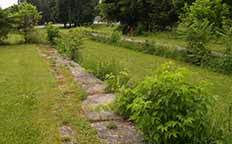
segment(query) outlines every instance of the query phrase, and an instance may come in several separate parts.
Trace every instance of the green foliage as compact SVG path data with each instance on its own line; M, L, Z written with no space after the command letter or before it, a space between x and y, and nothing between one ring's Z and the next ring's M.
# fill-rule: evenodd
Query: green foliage
M111 60L112 58L123 63L123 65L127 68L130 73L132 77L131 82L139 83L144 77L153 73L153 70L159 69L164 62L171 60L161 57L148 55L143 53L130 50L117 46L95 42L87 39L84 46L87 47L83 51L83 56L86 57L91 56L92 59L97 61L100 58L104 58L104 60ZM227 110L228 105L231 101L231 95L230 93L232 89L231 85L232 81L231 76L225 75L218 73L213 72L209 70L197 67L190 64L187 64L180 61L176 61L178 66L184 66L191 70L191 75L188 80L189 83L199 83L199 81L204 80L208 82L207 88L210 94L214 95L218 95L216 102L213 106L215 110L213 113L219 117L216 119L212 117L212 120L217 121L217 125L216 122L214 127L221 124L229 124L226 122L221 120L220 118L228 119L229 117L227 111L225 114L225 109ZM228 134L226 138L231 139L231 135ZM125 107L119 112L126 111ZM220 133L213 129L215 133ZM229 139L227 144L231 143ZM121 98L126 98L125 96ZM120 94L116 96L118 97Z
M144 53L153 54L159 53L156 51L159 51L159 49L162 49L156 44L154 43L156 42L150 41L145 41L145 42L143 45L142 43L141 50L143 50Z
M111 34L110 41L111 43L115 43L120 42L122 38L122 34L120 32L116 31L115 31Z
M57 0L19 0L19 2L26 2L31 4L35 6L36 6L37 10L41 12L42 18L40 21L41 24L44 24L46 22L53 21L57 20L57 12L58 14L57 5Z
M12 19L10 17L8 12L4 10L3 11L0 7L0 43L2 43L4 39L6 39L8 34L12 28Z
M118 96L115 104L116 108L119 113L130 117L144 133L148 141L155 143L167 144L182 143L204 143L206 144L216 142L221 138L220 132L214 135L210 130L209 124L210 120L209 113L213 98L208 95L208 94L202 85L194 85L187 82L186 75L187 73L185 69L177 69L172 63L164 65L162 69L156 75L148 77L134 88L128 88L123 91L121 95ZM218 129L212 129L213 132Z
M119 74L118 75L114 75L111 73L107 75L106 76L105 80L107 84L107 86L106 91L109 92L118 92L120 89L124 87L128 87L129 85L130 76L129 76L128 72L124 70L124 71L119 72Z
M58 17L60 22L64 23L66 28L67 23L68 25L69 23L71 28L71 24L74 24L75 26L87 24L89 23L92 24L96 15L96 7L98 3L98 0L58 0L57 2L58 8L58 12L59 16Z
M81 54L80 50L82 49L83 38L73 33L71 33L67 35L62 35L56 42L57 48L59 52L64 54L68 56L71 60L73 60L77 62L81 61Z
M222 32L220 32L220 35L223 37L225 46L225 50L223 58L221 65L222 65L222 69L223 69L225 73L231 73L232 71L232 40L231 42L232 36L232 28L227 26L224 26L224 28Z
M179 1L173 0L145 0L141 1L133 0L103 0L103 1L100 6L101 14L106 21L111 21L116 22L120 21L122 25L122 29L124 33L137 34L143 33L141 32L144 31L151 31L164 30L169 28L173 26L178 20L179 13L186 2L190 3L193 0L184 1L186 0L177 0Z
M48 37L48 41L52 43L53 44L54 44L56 39L59 38L60 35L59 28L52 25L52 23L48 23L48 25L46 27Z
M37 29L34 29L30 30L26 36L27 36L26 39L27 39L27 43L43 44L47 44L47 37L46 33L45 33L42 31Z
M21 30L22 31L24 35L25 41L27 44L29 41L29 35L33 29L35 25L37 25L41 17L40 13L37 11L36 7L28 3L24 2L22 3L21 3L17 6L16 10L12 15L16 20L17 28Z
M120 72L124 70L123 69L121 65L122 64L120 64L116 61L114 59L108 60L107 61L103 59L98 59L97 61L93 59L90 58L92 57L85 57L81 63L81 65L85 67L88 71L92 73L98 78L102 80L106 80L107 76L110 74L115 75L113 76L119 75Z
M117 129L118 127L116 123L112 121L110 121L107 126L108 129Z
M230 14L228 5L225 4L221 1L223 0L197 0L190 6L186 5L182 16L181 17L181 23L185 25L186 25L186 27L193 25L191 24L207 21L210 23L208 24L212 24L212 32L215 32L215 30L222 28L223 24L226 23L230 23Z
M194 64L198 65L202 65L207 64L208 61L209 63L209 56L210 52L205 46L209 41L211 37L212 24L211 24L207 21L202 22L198 21L198 22L192 24L187 27L183 27L185 28L180 30L188 43L188 49L187 60Z

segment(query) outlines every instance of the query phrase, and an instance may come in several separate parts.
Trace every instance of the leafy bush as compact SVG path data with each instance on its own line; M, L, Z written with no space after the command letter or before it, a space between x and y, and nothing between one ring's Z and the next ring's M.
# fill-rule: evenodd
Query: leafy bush
M53 44L54 44L56 39L60 36L59 28L52 25L52 23L49 23L46 27L48 39L48 41L52 43Z
M186 40L188 43L188 49L187 60L192 63L198 65L203 65L208 63L209 61L209 57L210 51L206 48L206 44L210 39L211 32L212 26L208 21L204 21L204 22L199 21L189 26L184 28L185 29L180 29L180 31L184 36Z
M106 91L109 92L116 92L120 90L121 88L126 87L129 85L130 76L129 76L128 72L124 70L125 71L121 71L118 75L114 75L111 73L107 75L106 76L106 80L107 86Z
M215 142L221 138L221 133L213 133L220 129L211 128L210 121L210 108L213 101L213 97L210 97L202 85L195 85L187 82L186 75L187 73L185 69L177 69L172 63L164 65L162 69L156 75L145 78L142 82L133 88L126 88L117 98L115 104L116 110L122 115L130 117L143 132L144 132L146 139L152 143L170 144L185 143L206 144Z
M195 23L207 21L210 23L208 24L212 24L212 32L215 32L215 30L222 28L223 25L226 21L226 23L230 23L230 13L228 5L227 5L221 0L197 0L190 6L186 5L185 9L182 16L181 17L181 22L182 24L187 26L187 27Z
M37 29L33 29L29 32L27 32L26 39L27 39L27 43L39 44L43 43L47 43L46 34L42 31Z
M164 51L166 50L162 49L163 47L157 44L153 41L145 41L145 43L141 44L141 48L140 49L145 53L155 55L164 55L166 54L162 54L166 52Z
M122 38L122 34L120 32L116 31L115 31L111 34L110 41L111 43L115 43L120 42Z
M221 65L222 65L222 69L223 69L225 73L231 73L232 71L232 40L231 42L232 36L232 27L225 26L222 33L221 31L220 34L224 39L225 49L225 50L223 59Z
M56 43L57 47L59 52L66 54L70 59L75 61L77 62L81 61L81 54L80 50L82 49L82 37L79 36L73 33L69 33L68 35L64 35L57 40Z
M123 69L121 65L122 64L120 64L116 61L114 59L110 60L99 59L97 62L96 60L91 58L92 57L85 57L81 63L81 65L85 67L88 71L92 73L98 78L102 80L106 80L106 77L110 74L114 75L118 75Z

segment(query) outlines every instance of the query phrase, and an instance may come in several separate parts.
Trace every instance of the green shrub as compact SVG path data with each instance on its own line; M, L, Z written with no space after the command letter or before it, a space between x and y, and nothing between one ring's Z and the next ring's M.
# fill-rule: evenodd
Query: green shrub
M232 36L232 28L227 26L225 26L222 33L221 31L220 34L223 38L224 39L225 49L223 59L221 64L222 68L225 73L231 73L232 71L232 40L231 42Z
M210 25L208 21L204 21L204 22L199 21L189 26L184 28L185 29L180 29L180 31L185 38L188 44L187 59L187 61L197 65L203 65L208 63L209 61L210 52L205 46L210 39L211 33L212 25Z
M49 43L50 41L53 45L54 44L56 39L59 38L60 35L59 28L52 25L52 23L48 23L48 25L46 27L47 35Z
M122 38L122 34L120 32L116 31L115 31L111 34L110 38L110 42L113 43L115 43L120 42Z
M215 33L217 29L223 28L222 27L225 22L227 23L231 23L230 18L230 11L229 6L224 3L223 4L223 0L197 0L191 5L186 5L184 9L184 11L181 17L181 24L183 24L187 26L187 27L190 26L195 23L207 21L211 24L212 24L212 32Z
M126 88L117 98L115 104L116 110L122 115L130 117L143 132L144 132L146 140L152 143L169 144L180 144L184 143L205 144L217 142L221 137L220 133L218 133L219 129L212 127L215 125L210 125L210 109L213 99L208 94L202 85L195 85L187 82L186 75L186 70L177 68L172 64L168 64L163 66L163 67L156 75L145 78L146 79L133 88ZM217 131L217 133L213 132Z
M139 50L145 53L155 55L166 56L166 54L168 51L168 49L163 47L163 46L158 45L158 44L153 41L145 41L145 42L141 44L141 48L139 48Z
M119 63L115 60L114 59L110 60L107 60L107 61L103 59L99 59L97 62L96 60L91 58L92 57L85 57L81 63L81 65L85 67L88 71L92 73L98 78L104 81L105 80L106 80L107 75L111 74L114 75L119 75L120 72L123 71L123 68L120 63Z
M82 49L82 45L83 41L82 37L79 36L73 33L69 33L68 35L64 35L59 38L56 42L57 48L60 53L64 53L65 54L72 60L77 61L75 62L80 62L82 58L80 50Z
M109 92L118 92L121 88L126 87L129 85L130 76L129 76L128 72L124 70L125 71L121 71L118 75L114 75L111 73L105 76L107 77L105 78L106 80L107 86L106 91Z
M24 36L27 37L24 39L27 39L27 43L36 44L42 44L47 43L46 36L46 35L43 31L36 29L32 29L31 31L27 33L28 34Z

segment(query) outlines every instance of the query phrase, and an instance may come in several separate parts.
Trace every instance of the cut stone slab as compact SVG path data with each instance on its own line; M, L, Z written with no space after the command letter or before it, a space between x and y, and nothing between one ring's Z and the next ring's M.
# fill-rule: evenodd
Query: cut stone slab
M124 121L105 121L103 122L96 122L91 124L91 126L97 129L99 137L104 140L109 144L143 144L143 138L142 133L137 130L136 129L130 122ZM113 123L117 126L116 127L115 129L109 129L108 127L109 123Z
M86 73L81 73L77 76L75 76L75 78L79 83L84 84L105 84L103 82L99 80L94 76L92 74Z
M88 95L91 95L104 93L104 92L106 88L106 86L101 84L94 84L92 85L82 85L82 87L86 92Z
M108 110L100 109L102 110L97 110L97 108L95 107L87 106L83 106L83 110L84 114L88 120L92 122L101 121L119 120L123 119L122 118L114 113L112 110L106 109Z
M84 68L82 68L77 64L72 67L70 66L69 68L73 75L75 79L81 86L86 92L89 95L91 95L99 93L105 93L105 90L106 86L101 80L97 79L94 75L87 72L82 69Z
M92 95L87 97L87 98L83 103L83 110L86 117L91 121L99 121L114 120L118 120L122 118L117 115L110 109L109 104L110 104L115 100L116 96L113 94L95 94L97 95Z
M86 106L91 106L106 105L112 103L116 98L117 97L113 94L98 94L94 95L88 96L86 100L84 102L83 100L83 105Z

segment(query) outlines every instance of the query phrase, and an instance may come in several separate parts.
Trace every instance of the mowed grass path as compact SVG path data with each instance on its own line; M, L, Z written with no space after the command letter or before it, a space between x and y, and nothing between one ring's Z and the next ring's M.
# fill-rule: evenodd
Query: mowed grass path
M58 135L55 123L53 123L53 117L49 115L51 111L50 100L51 98L56 96L57 92L55 89L55 80L52 75L49 71L49 66L44 62L42 60L37 53L35 48L32 46L20 45L22 46L10 46L0 47L0 120L0 143L5 144L21 144L58 143L57 139Z
M13 46L1 46L0 49L0 144L60 144L61 139L59 135L59 127L64 123L70 124L74 129L77 135L77 142L79 143L98 142L95 131L91 129L87 121L81 116L80 109L80 100L78 91L68 98L64 96L65 91L59 90L56 79L50 69L49 63L39 56L38 52L35 45L15 45ZM69 80L66 88L69 90L74 91L75 84L65 70L61 70L64 76L67 76Z
M83 54L84 58L89 58L97 60L101 59L104 60L109 60L113 59L119 62L126 68L127 68L134 81L138 81L143 79L146 76L153 74L155 70L165 63L169 61L173 61L179 66L188 68L191 72L190 81L194 82L207 81L208 83L208 88L211 95L218 96L216 110L223 113L228 106L232 103L232 77L217 73L191 65L169 59L151 55L145 54L131 50L111 45L95 42L90 40L86 40L84 44Z

